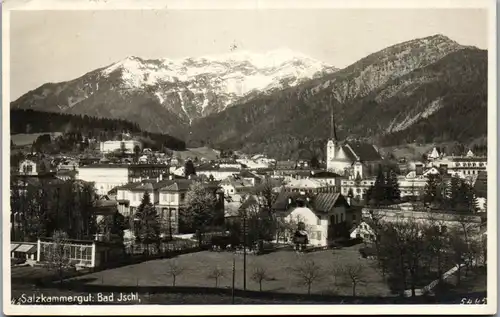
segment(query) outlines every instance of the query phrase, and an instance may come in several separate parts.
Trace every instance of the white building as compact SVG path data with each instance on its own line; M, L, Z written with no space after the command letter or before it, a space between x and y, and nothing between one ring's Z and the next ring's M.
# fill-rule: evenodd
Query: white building
M346 213L349 206L343 196L338 193L322 193L310 195L299 193L295 193L282 192L278 196L274 205L273 209L277 211L277 216L284 220L285 222L295 224L303 222L308 234L309 244L313 246L327 246L337 237L339 237L341 231L340 226L348 226Z
M382 157L375 146L366 143L358 142L345 142L341 144L334 139L330 139L327 143L326 158L327 171L347 176L348 174L353 178L359 177L362 178L374 173L375 167L382 161Z
M167 165L155 164L133 164L129 165L123 164L94 164L80 167L77 179L89 182L94 182L98 195L106 195L111 190L118 186L122 186L128 183L140 181L144 179L158 178L167 173L169 168Z
M136 140L126 140L120 141L108 140L110 141L101 142L100 145L100 151L103 153L109 153L120 150L124 149L126 154L133 154L136 147L139 147L140 151L142 151L142 143Z

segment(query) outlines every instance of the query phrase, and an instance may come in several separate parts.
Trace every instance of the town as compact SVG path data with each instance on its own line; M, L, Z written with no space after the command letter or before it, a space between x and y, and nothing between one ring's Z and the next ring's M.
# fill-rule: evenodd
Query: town
M253 314L320 314L425 314L459 313L488 314L496 309L495 259L496 163L494 93L496 43L493 31L495 8L491 2L474 0L472 4L380 4L294 4L204 5L171 6L134 2L124 7L114 1L85 1L86 10L55 4L53 10L41 0L28 0L28 10L5 10L10 53L6 55L6 127L10 130L9 177L10 208L6 212L4 249L11 248L4 264L7 315L92 314L208 315Z
M409 298L439 293L438 287L459 287L463 280L478 279L486 264L487 157L462 146L447 149L434 147L417 160L383 153L373 144L357 140L337 140L333 123L331 136L325 145L325 159L286 161L269 158L262 154L248 155L235 151L195 150L181 152L153 150L129 133L121 133L113 140L99 141L83 138L75 143L86 144L86 150L74 150L54 155L43 152L53 140L50 134L42 134L31 144L17 146L12 141L11 196L11 258L13 283L26 283L26 275L42 271L49 276L29 281L59 281L71 289L128 286L152 282L150 274L161 269L164 283L173 287L198 286L232 289L234 303L234 289L262 291L274 284L292 285L288 278L299 283L290 287L294 293L324 294L328 284L337 282L337 296L401 296ZM97 284L87 285L80 283L89 274L98 280ZM292 264L289 276L275 266ZM129 268L132 263L142 263L142 268ZM286 281L275 282L278 276ZM336 282L324 282L332 277ZM452 276L455 282L445 281Z

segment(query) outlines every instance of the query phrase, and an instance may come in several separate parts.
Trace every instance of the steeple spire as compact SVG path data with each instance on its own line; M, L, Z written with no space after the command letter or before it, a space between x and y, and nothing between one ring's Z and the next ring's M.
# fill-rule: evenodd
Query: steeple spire
M337 141L336 128L334 118L333 108L332 105L331 96L330 94L329 100L329 104L331 115L330 113L331 125L330 138L334 140L335 142Z

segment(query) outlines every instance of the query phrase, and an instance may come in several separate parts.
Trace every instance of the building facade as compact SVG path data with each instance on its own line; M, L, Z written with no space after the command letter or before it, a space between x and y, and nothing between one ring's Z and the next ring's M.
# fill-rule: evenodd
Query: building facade
M122 150L126 153L129 154L133 154L137 146L142 153L142 144L140 141L134 140L126 140L120 141L116 140L108 140L110 141L105 141L100 143L100 151L103 153L109 153Z
M88 182L94 182L98 195L104 195L116 187L124 185L128 183L141 181L145 179L156 178L161 178L168 173L169 169L168 165L156 164L95 164L80 167L76 178Z

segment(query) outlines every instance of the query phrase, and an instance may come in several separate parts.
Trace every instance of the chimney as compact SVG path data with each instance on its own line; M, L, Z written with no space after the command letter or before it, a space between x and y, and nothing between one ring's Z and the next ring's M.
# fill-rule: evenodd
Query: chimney
M288 198L288 204L291 205L292 203L292 199L290 198Z
M162 181L163 179L163 174L160 173L159 180Z
M416 175L419 176L423 174L423 165L421 164L416 164L415 167Z

